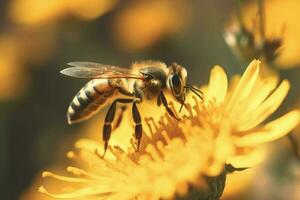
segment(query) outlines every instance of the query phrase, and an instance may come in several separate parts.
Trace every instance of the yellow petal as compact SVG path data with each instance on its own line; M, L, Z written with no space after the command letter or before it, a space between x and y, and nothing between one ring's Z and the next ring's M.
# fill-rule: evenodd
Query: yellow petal
M233 93L229 101L227 107L226 105L226 110L233 114L236 114L233 112L234 108L241 110L240 109L239 104L245 100L249 95L254 85L259 74L259 65L260 61L256 60L255 60L251 62L247 68L238 84Z
M239 128L240 131L247 130L252 128L256 126L263 121L278 108L286 96L290 87L290 85L288 81L287 80L283 80L279 87L274 91L272 95L265 100L258 108L251 113L251 116L249 113L248 123L247 123L240 127Z
M228 91L226 97L224 104L228 104L229 100L231 99L232 95L235 90L235 89L237 86L241 78L241 75L235 75L231 77L230 80Z
M284 136L288 133L299 124L300 120L300 110L294 110L275 120L269 123L265 126L261 128L260 129L260 130L253 133L252 134L250 133L240 138L236 139L235 144L238 146L252 146L264 143L273 141L280 138Z
M223 68L219 66L215 66L211 71L208 89L207 99L215 99L217 103L223 103L226 96L228 83L226 74L223 69Z
M265 146L260 146L262 147L258 147L252 148L254 149L249 152L248 150L246 154L240 155L236 155L228 159L227 162L233 165L234 167L239 168L247 168L256 166L257 164L262 162L265 158L267 153Z
M256 110L270 94L275 88L277 86L278 82L278 78L274 75L273 77L261 79L262 78L258 78L256 83L247 100L246 104L243 111L242 116L239 117L239 127L249 124L249 116L251 116L252 112L255 112Z

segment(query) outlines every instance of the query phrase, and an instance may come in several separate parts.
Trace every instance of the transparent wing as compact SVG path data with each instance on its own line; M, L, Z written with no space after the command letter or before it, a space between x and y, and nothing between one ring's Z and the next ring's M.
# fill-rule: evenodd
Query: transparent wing
M61 71L62 74L69 76L78 78L99 79L124 78L141 79L143 79L142 75L137 74L133 74L131 69L121 67L102 64L98 63L88 62L70 62L72 63L68 63L68 65L72 66Z

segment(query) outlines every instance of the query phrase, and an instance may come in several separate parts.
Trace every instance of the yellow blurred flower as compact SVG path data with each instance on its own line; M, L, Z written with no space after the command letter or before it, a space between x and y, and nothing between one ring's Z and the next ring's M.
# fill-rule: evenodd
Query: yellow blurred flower
M13 0L11 4L10 15L11 19L16 22L20 23L29 24L37 24L51 22L56 20L60 18L71 14L77 16L82 19L89 20L94 19L111 10L120 1L116 0L91 0L87 1L81 0Z
M259 125L276 110L287 94L289 87L289 81L285 80L277 87L277 79L273 77L269 78L261 77L260 72L259 61L254 60L248 67L242 77L235 77L228 88L227 76L221 67L217 66L212 69L209 84L203 89L205 100L201 101L190 94L185 112L179 122L164 114L157 123L151 116L144 118L149 130L145 130L140 151L134 153L134 143L132 139L130 144L125 146L121 140L113 144L104 160L99 154L103 149L103 145L89 139L81 139L75 145L79 151L71 151L66 155L79 163L80 168L71 166L66 170L74 176L62 176L47 171L43 173L43 177L52 177L66 183L66 187L62 187L60 191L49 192L41 185L39 191L55 198L122 199L167 199L186 194L191 186L201 189L207 187L205 176L219 176L223 171L226 163L230 163L237 167L250 167L263 159L259 152L259 146L264 143L273 141L285 135L300 122L300 112L296 110L292 111L281 117L263 125ZM118 131L126 133L133 132L132 126L123 130L121 126ZM220 195L223 188L217 188Z
M299 66L300 62L300 59L298 55L298 52L300 48L300 41L299 37L300 33L300 27L298 21L300 14L298 11L300 8L300 1L265 0L263 1L265 2L264 9L264 27L265 37L271 41L272 40L274 41L274 45L279 45L281 46L276 53L278 56L275 61L276 67L286 69L294 67ZM257 1L252 1L250 4L241 9L241 13L245 27L248 29L248 33L244 29L245 38L248 37L251 41L251 37L247 36L250 30L253 35L256 41L259 33L260 35L259 26L259 21ZM229 44L233 44L232 38L227 38ZM246 51L245 54L251 55L253 52ZM250 42L248 41L244 41L245 43ZM253 59L253 56L250 58ZM283 41L279 41L279 39Z
M27 63L28 64L36 65L43 61L52 52L54 43L51 30L47 31L47 33L33 29L28 30L26 28L22 29L17 29L9 31L4 32L0 34L0 81L0 100L6 100L17 97L24 93L30 82L27 72L26 67ZM27 50L30 48L30 51Z
M179 0L152 0L150 1L144 0L140 1L133 1L130 3L114 17L112 28L112 31L115 37L116 43L125 49L133 50L140 49L148 47L163 37L171 33L175 33L181 30L185 26L190 15L189 1Z
M26 88L28 81L22 69L19 67L20 63L16 54L16 45L14 41L11 37L2 35L1 37L0 35L0 53L1 51L0 58L0 100L5 100L13 98L18 96L22 93L24 88Z

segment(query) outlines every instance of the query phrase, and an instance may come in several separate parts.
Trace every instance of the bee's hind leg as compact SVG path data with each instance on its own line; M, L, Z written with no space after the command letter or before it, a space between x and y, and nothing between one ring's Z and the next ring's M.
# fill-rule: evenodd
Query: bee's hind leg
M114 119L115 116L116 106L118 102L123 103L129 103L133 102L133 99L118 99L114 101L109 108L106 115L103 128L103 135L104 147L104 151L103 158L107 150L108 146L108 141L109 141L112 129L112 123Z
M136 104L140 102L138 101L134 101L132 107L133 121L134 119L135 125L135 137L137 141L137 147L136 151L138 151L140 146L140 142L142 137L142 130L141 117Z

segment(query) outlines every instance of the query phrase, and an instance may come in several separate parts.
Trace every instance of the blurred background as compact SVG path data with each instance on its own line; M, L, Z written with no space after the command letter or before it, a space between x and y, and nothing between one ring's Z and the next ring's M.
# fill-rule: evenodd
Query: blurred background
M277 74L290 80L292 87L288 96L277 115L293 108L300 107L300 69L300 26L297 20L300 18L300 2L296 0L254 0L250 1L236 0L213 0L209 1L199 0L8 0L0 2L0 163L1 199L42 199L47 198L37 194L37 183L42 171L53 166L57 163L66 163L65 154L79 137L83 136L101 139L101 127L96 127L91 137L85 131L89 125L89 121L71 126L67 125L66 114L69 103L86 81L63 76L59 73L70 61L90 61L121 66L129 66L132 61L152 59L164 61L168 64L175 61L185 66L189 73L189 82L198 85L207 83L211 67L217 64L223 66L229 76L243 72L249 60L260 58L265 61L266 74ZM267 147L267 159L257 168L234 174L229 177L227 187L222 199L300 199L300 170L296 153L300 135L299 128L290 137L291 141L287 137Z

